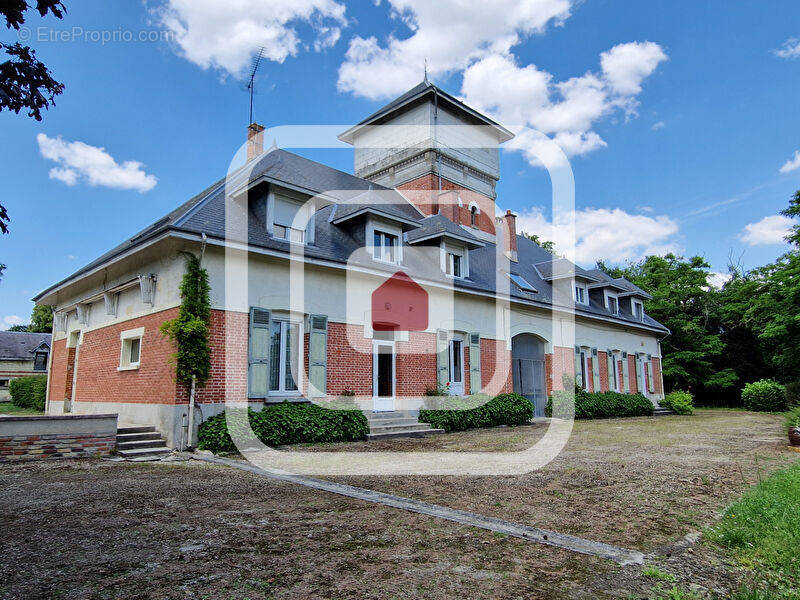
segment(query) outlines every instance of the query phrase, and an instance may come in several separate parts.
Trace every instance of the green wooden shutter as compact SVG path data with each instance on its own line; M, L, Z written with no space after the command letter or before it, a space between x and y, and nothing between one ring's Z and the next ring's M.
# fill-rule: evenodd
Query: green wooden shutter
M441 389L445 387L449 380L449 340L447 331L441 329L437 331L437 383Z
M268 394L268 389L270 362L270 332L271 320L270 311L265 309L253 307L250 310L249 330L248 375L248 398L266 398Z
M326 392L327 368L327 327L328 321L326 315L309 315L309 343L308 358L309 380L309 397L315 397L324 396Z
M655 390L654 385L653 375L652 356L648 355L646 365L647 367L648 391L653 394Z
M597 348L592 348L591 352L592 354L592 368L593 390L595 392L600 392L600 378L599 367L598 352Z
M616 391L619 384L615 385L615 358L610 348L607 352L607 373L608 391Z
M628 355L625 351L622 354L622 362L623 360L622 368L624 388L624 393L630 393L629 367Z
M643 394L644 392L644 388L642 378L641 358L637 352L635 357L636 373L637 388L637 392Z
M575 381L577 386L582 387L582 373L583 365L581 359L581 350L579 346L575 346L574 350L575 352Z
M469 334L469 346L470 368L470 393L475 394L480 393L482 389L481 378L481 364L480 341L480 334L476 332Z

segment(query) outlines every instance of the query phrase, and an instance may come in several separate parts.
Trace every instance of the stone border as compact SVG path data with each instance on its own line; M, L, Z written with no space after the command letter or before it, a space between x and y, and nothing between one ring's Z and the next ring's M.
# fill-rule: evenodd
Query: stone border
M106 414L98 415L84 414L56 416L37 415L0 417L0 462L13 462L25 460L39 460L51 458L77 458L110 454L116 445L117 425L117 414Z

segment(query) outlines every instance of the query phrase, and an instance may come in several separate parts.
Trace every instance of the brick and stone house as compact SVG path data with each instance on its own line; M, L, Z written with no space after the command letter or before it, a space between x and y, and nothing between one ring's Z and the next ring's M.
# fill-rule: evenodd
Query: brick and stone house
M175 349L159 332L159 325L177 315L184 249L201 256L211 281L212 373L208 385L197 390L197 421L221 411L226 399L252 403L302 401L353 393L372 410L413 409L428 389L440 387L455 395L517 391L533 399L540 414L549 393L562 387L566 373L587 389L644 393L654 401L663 396L659 340L669 332L642 310L647 293L628 282L554 256L517 232L514 213L497 211L496 184L499 179L499 145L513 136L508 130L426 81L339 136L355 148L354 176L273 146L265 152L261 125L249 126L246 164L74 274L43 291L34 300L55 310L47 412L118 412L122 421L155 425L171 444L179 439L187 421L188 389L176 383L170 358Z
M10 401L9 385L12 380L19 377L38 374L46 374L51 340L51 335L46 333L39 333L0 331L0 402Z

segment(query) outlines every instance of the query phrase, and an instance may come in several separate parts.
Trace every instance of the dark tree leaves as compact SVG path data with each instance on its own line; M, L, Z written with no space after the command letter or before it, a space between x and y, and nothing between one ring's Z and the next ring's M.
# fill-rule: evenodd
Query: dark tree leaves
M28 9L33 8L24 0L4 0L3 5L0 9L0 13L6 18L7 27L18 30L25 20L24 14ZM62 18L66 10L61 0L38 0L36 4L36 9L39 13L41 17L45 17L50 11L57 18Z
M36 59L35 53L30 47L19 44L10 45L0 43L0 45L11 58L0 65L0 113L4 109L8 109L18 113L23 109L27 110L27 114L38 121L42 120L41 111L53 105L55 96L63 92L64 85L55 80L44 64Z

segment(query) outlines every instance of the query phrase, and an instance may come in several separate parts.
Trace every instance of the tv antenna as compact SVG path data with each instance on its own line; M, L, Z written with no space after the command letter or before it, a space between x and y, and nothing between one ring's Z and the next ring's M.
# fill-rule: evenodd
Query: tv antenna
M260 62L264 52L264 47L260 46L258 52L252 62L252 66L249 81L246 87L249 92L249 119L248 124L252 124L254 121L253 109L254 89L254 82Z

